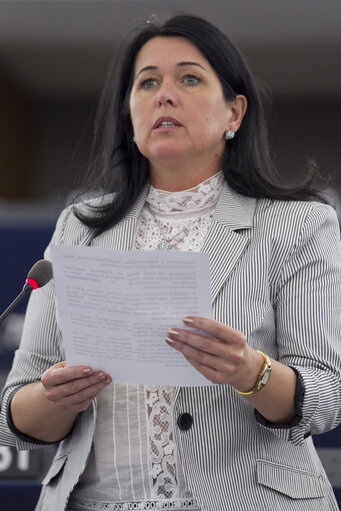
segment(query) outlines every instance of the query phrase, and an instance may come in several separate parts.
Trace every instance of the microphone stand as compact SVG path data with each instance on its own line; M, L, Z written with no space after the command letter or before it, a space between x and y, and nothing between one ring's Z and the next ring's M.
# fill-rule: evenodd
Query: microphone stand
M0 318L0 323L1 323L20 301L28 294L33 290L33 286L28 283L25 283L21 292L9 306L1 315Z

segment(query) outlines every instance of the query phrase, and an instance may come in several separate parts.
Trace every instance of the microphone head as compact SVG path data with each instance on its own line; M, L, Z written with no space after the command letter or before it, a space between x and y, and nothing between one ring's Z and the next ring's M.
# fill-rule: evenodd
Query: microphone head
M53 275L51 262L46 260L38 260L32 267L29 272L27 276L27 280L31 281L32 279L36 283L38 288L45 286L51 279Z

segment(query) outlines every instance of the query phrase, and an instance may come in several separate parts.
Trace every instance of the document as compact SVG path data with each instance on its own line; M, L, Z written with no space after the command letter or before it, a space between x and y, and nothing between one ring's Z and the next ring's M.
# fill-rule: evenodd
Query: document
M103 370L110 374L113 380L151 385L192 386L204 386L212 383L187 362L183 355L165 342L168 330L175 327L192 330L181 321L186 316L192 315L211 318L212 314L208 255L204 253L165 251L135 251L123 252L91 247L78 247L51 245L51 254L56 291L57 306L68 365L88 365L95 370Z

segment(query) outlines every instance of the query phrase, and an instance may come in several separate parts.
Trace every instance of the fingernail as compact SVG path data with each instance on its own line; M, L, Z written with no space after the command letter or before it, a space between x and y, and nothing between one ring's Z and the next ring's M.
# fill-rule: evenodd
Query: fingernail
M109 375L106 379L106 383L109 384L110 384L112 380L110 376Z
M169 329L168 334L173 335L179 336L179 332L174 330L170 330Z
M185 324L193 324L194 322L192 319L188 318L184 318L183 321Z
M104 373L99 373L98 375L98 379L99 381L103 381L105 378L105 377Z
M166 336L165 341L173 344L175 341L167 337Z
M82 371L83 375L88 375L92 374L92 370L88 368L86 369L85 369Z

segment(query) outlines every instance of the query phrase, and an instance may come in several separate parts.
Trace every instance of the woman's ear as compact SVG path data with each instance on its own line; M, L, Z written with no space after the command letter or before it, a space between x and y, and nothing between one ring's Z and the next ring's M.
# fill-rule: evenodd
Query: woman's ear
M226 131L230 130L234 133L237 132L242 122L244 116L247 110L247 98L243 95L237 95L235 99L228 104L228 120L227 127Z

